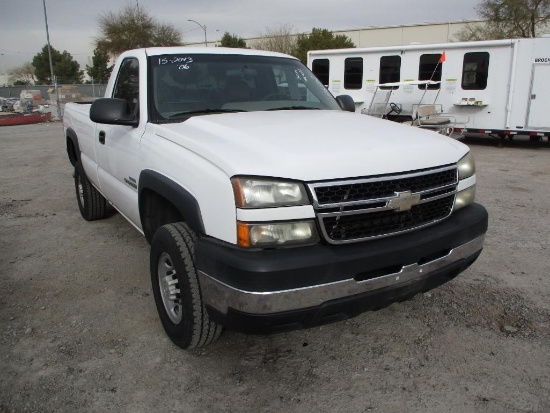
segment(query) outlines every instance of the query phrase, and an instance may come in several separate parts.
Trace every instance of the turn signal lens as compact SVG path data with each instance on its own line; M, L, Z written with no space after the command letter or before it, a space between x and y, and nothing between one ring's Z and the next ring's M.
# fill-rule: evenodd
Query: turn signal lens
M460 209L474 202L476 193L476 185L473 185L468 188L457 193L455 198L454 209L455 211Z

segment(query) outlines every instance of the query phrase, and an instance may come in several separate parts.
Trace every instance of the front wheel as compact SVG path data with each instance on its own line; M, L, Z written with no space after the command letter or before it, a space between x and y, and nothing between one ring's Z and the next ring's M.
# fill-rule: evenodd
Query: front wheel
M174 344L184 349L193 349L209 344L214 341L221 335L223 328L218 324L210 320L203 302L194 262L194 247L196 235L184 222L165 225L157 230L151 242L150 267L153 292L158 313L165 331Z

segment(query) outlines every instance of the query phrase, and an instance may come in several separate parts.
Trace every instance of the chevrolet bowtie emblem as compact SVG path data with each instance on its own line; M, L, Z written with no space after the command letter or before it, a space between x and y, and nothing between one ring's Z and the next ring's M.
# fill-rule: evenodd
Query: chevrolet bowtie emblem
M397 211L404 211L411 210L412 206L416 205L420 203L420 194L413 194L409 191L404 192L395 192L396 195L388 201L387 207L393 209Z

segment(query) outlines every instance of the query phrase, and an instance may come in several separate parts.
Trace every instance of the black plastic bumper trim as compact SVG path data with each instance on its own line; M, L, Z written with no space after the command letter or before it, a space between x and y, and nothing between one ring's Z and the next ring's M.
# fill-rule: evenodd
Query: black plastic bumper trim
M343 245L318 244L309 246L280 249L251 251L204 237L198 239L195 248L196 269L231 287L247 291L268 292L300 288L344 280L371 273L390 267L400 267L420 262L426 258L464 244L484 234L487 230L488 214L484 207L474 203L454 213L447 219L437 224L408 233L385 238Z

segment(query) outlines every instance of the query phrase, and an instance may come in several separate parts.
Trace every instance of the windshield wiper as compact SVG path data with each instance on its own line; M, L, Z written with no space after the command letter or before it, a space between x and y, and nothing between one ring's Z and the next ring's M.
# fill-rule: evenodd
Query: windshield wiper
M203 109L199 110L189 111L177 113L169 116L170 119L173 118L180 116L194 115L203 114L227 113L247 112L245 110L231 109Z
M279 107L268 109L267 110L267 111L286 110L319 110L319 108L304 106L286 106L284 107Z

